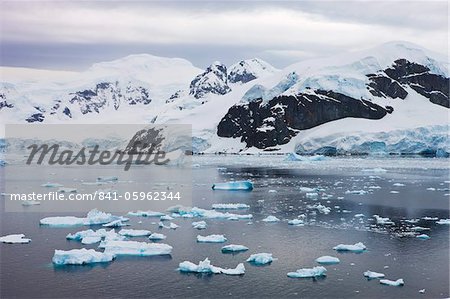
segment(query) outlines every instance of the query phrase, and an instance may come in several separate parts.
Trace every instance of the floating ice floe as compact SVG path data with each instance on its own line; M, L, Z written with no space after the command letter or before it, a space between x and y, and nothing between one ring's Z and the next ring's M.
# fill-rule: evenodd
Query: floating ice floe
M238 203L230 203L226 204L213 204L212 207L213 209L220 210L233 210L242 209L246 209L250 208L250 206L246 204Z
M294 272L290 272L286 275L291 278L311 278L323 276L326 276L326 268L322 266L316 266L318 267L309 268L305 268L299 269Z
M404 222L412 224L418 223L420 220L421 219L407 219L405 220L404 221Z
M174 230L178 228L179 226L176 224L172 222L169 223L169 225L165 225L163 222L159 222L158 226L161 228L172 229Z
M427 240L431 238L427 235L425 234L421 234L415 237L418 238L422 240Z
M118 234L112 229L113 230L108 231L105 229L100 229L96 231L90 229L88 230L80 231L73 234L69 233L66 237L66 239L70 240L81 241L82 244L93 244L99 242L104 238L106 240L123 240L126 238L125 237Z
M81 265L95 263L110 262L114 259L115 255L111 253L101 252L96 251L93 249L87 249L83 248L81 249L74 249L66 251L62 250L55 250L54 255L52 259L52 262L57 265Z
M1 237L0 238L0 243L15 244L23 244L31 242L31 239L27 238L26 239L24 234L11 234Z
M133 216L150 217L160 217L165 216L165 214L160 212L150 211L143 211L139 210L135 212L132 211L127 213L129 214L127 215Z
M232 269L226 269L219 267L213 266L207 257L204 261L200 261L198 265L188 261L181 262L178 269L180 272L184 272L203 273L218 274L222 273L228 275L241 275L245 274L245 267L243 263L238 264L236 268Z
M403 286L404 284L404 280L402 279L398 279L395 281L390 280L386 279L381 279L380 282L382 284L392 286Z
M212 189L215 190L230 190L230 191L234 190L238 191L239 190L246 190L248 191L253 190L253 183L249 181L232 181L234 182L219 183L213 184Z
M424 220L429 221L434 221L440 219L437 217L432 217L426 216L421 218Z
M392 194L399 194L399 191L393 190L389 192Z
M436 188L432 187L430 187L425 189L428 191L436 191Z
M362 195L368 194L368 191L362 190L348 190L344 193L347 194Z
M160 217L160 221L170 221L174 219L174 218L168 215L164 215Z
M52 188L56 188L63 187L63 185L58 183L54 183L48 182L49 183L42 184L41 187Z
M306 156L302 156L295 153L288 153L285 159L285 161L291 161L310 162L323 161L328 159L326 157L322 155Z
M381 273L370 271L368 270L363 273L363 275L369 279L376 279L383 278L386 276L382 273Z
M164 234L157 233L153 233L148 237L150 241L151 240L155 241L159 240L163 240L167 238L166 237Z
M271 253L256 253L258 254L253 254L245 261L252 263L256 265L263 265L271 263L274 259Z
M293 220L289 220L288 223L290 225L298 226L302 226L304 225L304 221L300 219L291 219Z
M99 246L99 248L105 248L105 253L109 253L115 255L125 255L144 256L165 255L169 255L173 248L169 245L161 243L150 243L134 241L102 241Z
M182 217L189 218L196 217L212 219L225 219L229 220L236 219L240 220L243 219L252 219L254 215L250 214L237 214L226 212L225 213L214 210L209 210L203 209L196 207L191 208L179 207L176 213Z
M393 225L396 224L387 217L382 217L378 215L373 215L373 216L375 219L377 223L377 224L384 225Z
M192 222L192 227L196 229L206 229L207 227L207 223L204 221L200 221L196 222Z
M415 227L411 227L410 230L413 231L419 232L420 231L429 231L430 229L430 228L418 226L413 226Z
M39 205L42 203L39 201L26 201L22 202L23 207L24 206L28 206Z
M243 245L239 245L231 244L222 247L221 250L223 253L227 253L236 252L247 251L249 248Z
M98 225L112 222L117 220L124 221L128 221L128 219L124 217L119 216L115 216L109 213L102 212L96 209L94 209L87 213L87 217L62 216L51 217L47 217L40 220L40 225L46 225L56 227L76 226L91 225Z
M394 183L393 186L400 187L405 186L405 184L401 183Z
M116 176L104 176L102 177L97 177L97 182L114 182L118 181L118 177Z
M440 220L436 222L436 224L445 225L450 225L450 219L440 219Z
M216 234L212 234L212 235L205 236L197 235L197 242L210 243L222 243L227 241L226 237L223 235Z
M339 258L330 256L322 256L318 258L315 261L320 264L327 264L331 265L332 264L336 264L340 263L340 262Z
M148 230L127 229L122 229L117 233L120 235L130 237L138 237L147 236L151 235L151 232Z
M125 223L120 219L118 219L102 225L104 227L111 227L109 228L120 227L127 226L130 224Z
M362 218L366 216L363 214L355 214L354 217L357 218Z
M77 189L76 188L62 187L58 189L57 192L62 193L76 193L77 191Z
M335 250L338 251L349 251L357 253L360 253L366 250L366 246L361 242L359 242L357 243L352 245L340 244L332 248Z
M311 209L315 209L321 213L324 214L329 214L331 212L331 208L325 206L319 203L320 204L311 205L307 205L307 208Z
M320 195L316 192L309 192L304 195L308 198L316 198Z
M271 215L269 216L265 217L267 218L262 219L263 222L278 222L281 220L276 217Z
M277 193L277 190L271 189L267 191L269 192L267 193Z
M316 188L305 187L301 187L298 189L302 192L316 192L319 190Z

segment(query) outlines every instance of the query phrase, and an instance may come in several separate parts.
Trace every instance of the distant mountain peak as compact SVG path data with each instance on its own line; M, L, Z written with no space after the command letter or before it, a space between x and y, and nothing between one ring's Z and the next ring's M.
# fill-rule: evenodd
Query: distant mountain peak
M246 83L255 79L275 73L278 70L268 63L258 58L251 58L253 59L242 60L235 64L231 66L229 70L228 79L230 83Z
M208 94L217 94L222 95L227 93L231 91L231 89L228 85L227 72L226 66L218 61L214 61L202 74L197 75L192 81L190 85L190 95L193 95L196 99L201 98Z

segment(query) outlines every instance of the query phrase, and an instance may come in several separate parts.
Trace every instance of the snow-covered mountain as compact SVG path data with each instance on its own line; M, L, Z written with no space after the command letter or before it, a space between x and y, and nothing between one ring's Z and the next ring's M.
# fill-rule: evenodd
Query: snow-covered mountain
M279 70L259 59L243 60L228 67L216 61L203 71L184 59L155 57L150 55L134 55L110 62L96 64L84 72L77 73L8 68L1 68L0 115L2 123L34 122L55 123L121 123L192 124L194 150L208 152L228 152L295 151L305 153L329 151L342 153L366 151L370 144L385 143L378 147L390 152L419 152L428 149L450 151L448 134L449 114L449 63L446 56L435 53L413 44L402 42L391 42L372 49L325 58L306 60ZM417 128L430 134L424 139L413 133ZM396 138L388 138L390 131Z

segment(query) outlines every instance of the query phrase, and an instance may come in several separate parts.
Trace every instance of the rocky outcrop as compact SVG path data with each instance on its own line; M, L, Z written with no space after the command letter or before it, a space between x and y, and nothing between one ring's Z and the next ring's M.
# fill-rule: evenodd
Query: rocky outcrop
M243 60L231 66L229 70L228 79L229 83L246 83L253 80L265 75L273 74L277 70L272 66L266 62L256 58L253 59Z
M228 86L227 69L225 65L219 62L215 62L206 69L204 73L198 75L190 84L190 90L189 94L193 96L198 99L203 97L208 94L212 94L223 95L231 91L231 88Z

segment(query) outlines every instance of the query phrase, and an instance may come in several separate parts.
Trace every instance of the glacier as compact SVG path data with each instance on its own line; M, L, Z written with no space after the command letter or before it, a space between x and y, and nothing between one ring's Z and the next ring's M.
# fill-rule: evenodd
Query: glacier
M315 266L317 267L309 268L305 268L299 269L294 272L290 272L286 275L291 278L313 278L322 276L326 276L326 272L327 272L326 268L321 266Z
M102 252L95 251L94 249L87 249L84 248L80 249L74 249L66 251L62 250L55 250L54 255L51 261L56 265L83 265L87 264L98 263L111 262L115 258L114 254Z

